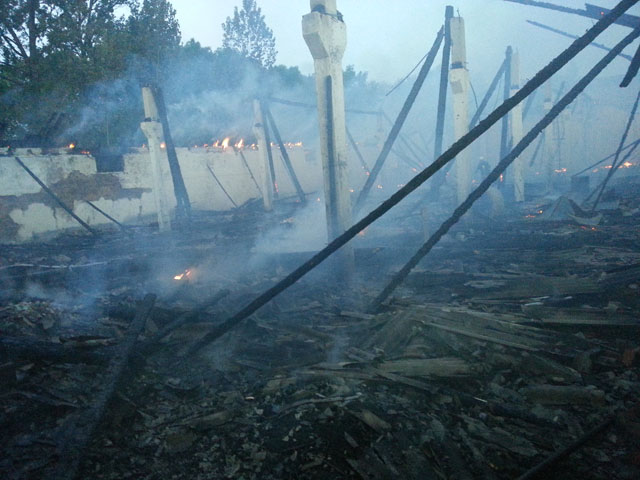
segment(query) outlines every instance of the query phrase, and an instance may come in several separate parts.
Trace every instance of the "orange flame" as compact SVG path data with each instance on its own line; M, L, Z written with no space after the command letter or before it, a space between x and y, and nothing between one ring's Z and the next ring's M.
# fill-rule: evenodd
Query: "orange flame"
M239 149L242 149L244 146L244 141L243 139L239 139L241 140L235 144L235 147Z
M191 275L192 274L192 270L190 269L186 269L185 271L173 277L175 281L180 281L184 279L188 279Z
M73 149L75 148L75 144L74 143L70 143L68 146L69 149Z
M164 142L163 142L160 144L160 148L163 149L167 148L166 147L166 143Z
M222 142L221 146L222 146L223 150L224 149L228 148L230 140L230 137L226 137Z

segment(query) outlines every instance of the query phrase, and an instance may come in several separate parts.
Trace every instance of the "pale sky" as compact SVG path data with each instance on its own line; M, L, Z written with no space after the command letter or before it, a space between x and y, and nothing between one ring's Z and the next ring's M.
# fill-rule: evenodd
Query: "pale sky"
M520 51L523 77L530 77L569 44L570 40L525 23L530 19L579 35L594 23L590 19L552 11L495 0L338 0L338 9L343 13L348 33L348 44L343 65L353 64L357 70L368 71L370 79L391 82L405 75L429 49L443 20L446 5L453 5L465 20L469 70L483 80L492 76L499 65L507 46L511 45ZM311 56L301 35L301 17L310 11L308 0L258 0L268 26L273 30L278 52L277 63L299 67L304 74L312 73L313 67ZM181 27L183 42L193 38L214 50L222 44L222 25L227 16L232 16L234 6L241 6L242 0L172 0ZM627 27L613 26L610 32L604 34L597 40L611 46L629 32ZM604 52L590 48L573 67L581 71L595 62ZM556 0L555 4L584 9L584 0ZM609 73L624 73L629 64L624 60L616 60ZM611 8L617 4L617 0L589 0L605 8ZM640 7L636 6L629 13L640 15Z

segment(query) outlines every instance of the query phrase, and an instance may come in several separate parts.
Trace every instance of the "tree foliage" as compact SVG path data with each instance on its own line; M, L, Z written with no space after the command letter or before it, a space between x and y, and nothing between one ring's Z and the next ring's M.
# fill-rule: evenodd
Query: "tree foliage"
M223 31L223 48L228 48L237 51L243 56L254 60L264 67L269 68L275 64L277 52L275 48L275 40L272 30L267 26L263 15L255 0L243 0L242 9L234 8L233 18L228 17L222 25Z

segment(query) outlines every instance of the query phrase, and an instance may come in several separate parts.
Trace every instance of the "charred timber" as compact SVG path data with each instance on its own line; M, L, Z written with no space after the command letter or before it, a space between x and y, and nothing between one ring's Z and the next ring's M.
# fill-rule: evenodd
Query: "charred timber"
M419 173L389 198L342 234L329 243L326 247L275 285L260 295L239 311L216 327L188 350L185 355L193 355L212 342L237 326L242 321L292 285L329 257L362 231L390 210L456 157L463 149L467 147L499 121L500 119L556 73L585 48L601 33L605 30L621 15L635 4L638 0L622 0L610 13L595 24L588 31L541 70L508 100L498 107L475 127L457 141L438 159ZM636 31L621 43L620 51L638 35ZM521 143L525 142L526 136Z
M377 311L386 298L399 286L420 261L459 220L504 172L507 168L542 132L596 77L615 57L621 51L634 40L640 36L640 29L636 29L618 44L583 77L549 112L535 127L530 130L508 155L503 158L485 180L467 198L416 253L402 268L376 298L370 308L371 311Z
M137 339L152 311L157 297L149 293L141 302L126 334L124 339L117 348L108 368L108 373L103 383L104 387L93 403L91 408L83 415L63 427L61 442L58 451L58 464L53 478L71 480L77 477L80 465L89 444L104 416L108 406L117 389L122 376L132 356Z
M379 156L358 197L356 204L356 209L360 209L363 205L371 189L389 154L394 143L397 138L404 123L434 61L443 39L444 35L444 28L441 28L411 90L395 122Z

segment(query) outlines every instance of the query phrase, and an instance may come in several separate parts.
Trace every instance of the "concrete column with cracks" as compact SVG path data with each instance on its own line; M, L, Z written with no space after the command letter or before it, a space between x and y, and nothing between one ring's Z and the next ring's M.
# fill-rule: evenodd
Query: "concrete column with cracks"
M451 68L449 74L449 80L451 85L453 97L454 137L455 142L468 132L469 126L468 110L469 90L470 86L469 79L469 73L467 69L465 33L464 19L460 17L455 17L450 20L451 36ZM455 162L455 167L458 203L464 202L471 190L471 170L469 149L458 153Z
M153 189L155 204L157 212L157 218L160 231L167 231L171 230L170 211L170 207L166 193L164 189L165 184L162 171L163 162L167 162L166 153L162 151L163 135L162 125L160 122L156 103L151 90L149 87L142 87L142 94L145 116L145 121L141 122L140 126L147 140L152 165Z
M347 45L346 26L337 8L336 0L310 0L311 13L304 15L302 19L303 36L314 60L316 83L321 152L323 169L328 235L330 241L339 236L351 226L353 222L348 177L347 161L348 157L345 112L342 60ZM345 244L341 261L349 272L353 266L353 248Z

